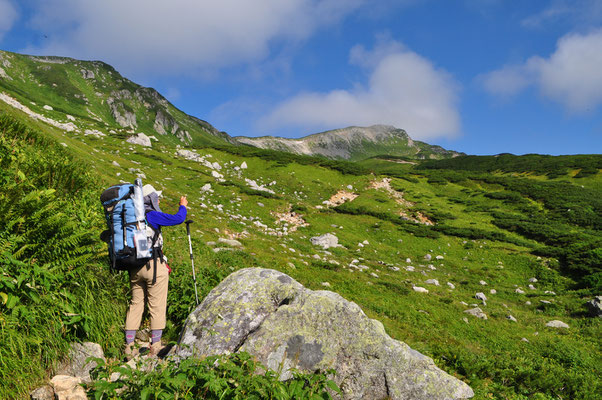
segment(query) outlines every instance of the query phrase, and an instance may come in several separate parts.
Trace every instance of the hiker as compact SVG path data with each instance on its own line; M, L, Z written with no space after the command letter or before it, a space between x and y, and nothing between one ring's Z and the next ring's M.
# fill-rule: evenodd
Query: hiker
M136 332L140 326L146 300L148 304L150 318L151 338L150 355L156 355L162 350L161 341L162 333L166 323L166 311L169 275L171 271L162 252L163 239L161 233L161 227L181 224L186 219L188 202L185 196L181 196L179 209L176 214L166 214L161 211L159 205L162 192L155 190L153 186L146 184L143 188L144 203L147 225L153 232L148 237L157 235L152 251L153 258L141 267L129 270L132 298L126 318L125 327L126 348L125 349L126 357L130 359L137 354L137 350L134 346Z

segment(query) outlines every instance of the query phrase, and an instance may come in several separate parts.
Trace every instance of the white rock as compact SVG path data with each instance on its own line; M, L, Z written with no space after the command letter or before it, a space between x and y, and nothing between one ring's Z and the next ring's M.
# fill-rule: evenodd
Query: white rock
M391 271L396 272L397 272L401 269L395 266L391 266L389 267L388 267Z
M416 269L412 266L409 266L405 267L405 270L410 272L414 272L415 270Z
M324 247L322 248L327 249L331 247L341 247L338 243L338 239L335 235L328 233L323 235L315 237L310 238L311 243L314 245Z
M447 282L447 284L451 289L455 289L455 285L453 283L449 282Z
M203 185L200 190L203 192L212 191L211 185L212 184L208 183L204 185Z
M433 284L431 285L439 286L440 285L437 279L429 279L425 281L425 284Z
M515 291L515 293L521 294L525 294L525 292L519 288L518 287Z
M531 284L529 284L528 287L530 290L536 290L536 288Z
M413 290L416 292L423 293L429 293L429 292L426 288L413 286Z
M546 294L555 295L557 294L553 291L546 290L544 293Z
M412 262L410 258L406 258L406 262L409 263L411 263Z
M233 239L219 238L218 241L220 243L226 244L226 245L234 247L242 247L242 243L238 241Z
M496 289L491 289L490 292L490 294L496 294L497 293Z
M151 147L152 146L151 141L149 137L143 133L138 133L137 135L131 136L126 140L126 142L134 144L136 144L147 147Z
M220 164L216 162L213 162L212 165L213 169L217 170L221 170L222 168Z
M77 120L72 116L67 114L66 117L69 121L71 121L75 122Z
M52 109L54 108L49 105L45 105L44 104L43 109L50 111L54 110Z
M371 271L370 275L375 278L378 278L379 277L376 273L372 272Z
M534 277L530 278L528 281L531 283L535 283L539 281Z
M331 284L328 282L322 282L321 285L325 287L331 287Z
M351 185L347 185L347 189L349 190L353 190L353 186Z
M112 164L112 165L116 167L120 167L120 165L117 161L113 161Z
M483 280L481 280L480 279L479 284L484 286L488 284Z
M561 321L557 320L553 320L546 323L547 328L548 327L559 328L569 328L569 325Z
M425 260L430 261L432 258L431 254L429 254L427 253L424 257Z
M531 301L527 301L526 300L525 305L532 305Z
M84 135L87 136L93 136L99 138L106 136L105 134L97 130L93 130L87 129L84 131Z
M506 318L511 321L513 322L517 322L516 318L511 315L508 315Z
M441 255L437 255L435 258L438 260L442 260L445 258Z
M487 300L487 299L484 293L480 292L478 292L475 294L475 298L479 300L483 301L484 304Z
M224 176L220 173L214 170L212 172L212 176L217 179L222 179L223 177Z
M478 318L482 319L487 320L487 316L486 315L479 307L477 307L467 310L464 311L464 312L472 315Z
M248 168L247 163L243 161L240 167L242 169L246 169Z

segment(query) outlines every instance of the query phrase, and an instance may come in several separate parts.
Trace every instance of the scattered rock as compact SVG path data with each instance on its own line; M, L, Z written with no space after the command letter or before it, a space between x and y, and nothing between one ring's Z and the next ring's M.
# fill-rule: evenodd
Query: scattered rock
M427 253L424 257L424 258L426 261L430 261L432 258L431 254L429 254Z
M452 283L451 282L447 282L447 287L448 285L451 289L455 289L455 285Z
M481 292L477 292L475 295L475 298L482 301L484 306L485 305L486 305L487 298L486 298L485 294Z
M87 400L87 396L84 388L79 384L82 383L81 378L65 375L55 375L50 382L50 383L54 390L55 397L59 400Z
M490 294L496 294L497 293L496 289L491 289L490 292Z
M96 362L86 362L88 357L93 357L105 359L103 350L99 344L88 342L82 343L73 343L69 351L66 361L61 364L57 370L57 375L70 375L78 378L85 383L91 382L90 371L97 366Z
M331 286L329 282L322 282L321 285L325 287L329 287Z
M389 338L380 322L367 318L359 306L330 291L310 291L290 277L275 270L248 268L233 273L209 293L201 305L189 316L178 345L172 353L179 358L195 355L201 357L238 351L249 352L270 369L278 371L282 380L291 378L291 368L309 371L333 367L337 372L334 380L341 387L343 399L378 399L388 397L392 399L455 399L468 398L475 395L467 385L437 368L431 359L419 353L403 343Z
M33 390L30 394L30 396L31 400L55 400L54 390L52 386L46 385Z
M143 133L138 133L137 135L131 136L126 140L126 142L134 144L136 144L147 147L151 147L152 146L151 141L149 137Z
M112 165L116 167L120 167L120 165L117 161L113 161L112 164Z
M529 340L528 339L523 337L522 339L521 337L521 341L528 343L529 343Z
M535 283L539 281L534 277L530 278L528 281L531 283Z
M54 110L53 109L53 107L49 105L45 105L44 104L43 109L50 111Z
M422 287L413 286L412 288L415 292L424 293L429 293L429 292L426 288Z
M355 193L344 191L345 190L341 190L337 192L337 193L330 197L330 199L323 202L326 206L330 207L334 207L353 200L359 196Z
M411 272L415 271L415 268L412 266L407 266L406 265L405 270Z
M218 243L220 243L224 244L228 246L235 247L242 247L242 243L238 241L233 239L219 238L218 241Z
M429 279L425 281L425 284L433 284L431 285L439 286L440 285L437 279Z
M467 310L464 311L464 312L474 316L481 319L487 320L487 316L486 315L479 307L477 307Z
M529 284L528 287L528 289L532 290L536 290L536 288L531 284Z
M511 315L509 315L506 317L509 321L516 322L517 322L516 318Z
M548 327L559 328L569 328L569 325L559 320L553 320L546 323L547 328Z
M244 160L240 166L241 169L247 169L248 167L246 162Z
M338 243L338 239L335 235L328 233L323 235L315 237L310 238L310 240L313 245L320 246L326 249L333 247L341 247Z
M436 260L443 260L444 258L442 255L438 255L434 258L436 258Z
M521 294L525 294L525 293L522 289L518 288L515 290L515 293Z
M480 279L479 284L483 286L484 286L488 284L483 280L481 280Z

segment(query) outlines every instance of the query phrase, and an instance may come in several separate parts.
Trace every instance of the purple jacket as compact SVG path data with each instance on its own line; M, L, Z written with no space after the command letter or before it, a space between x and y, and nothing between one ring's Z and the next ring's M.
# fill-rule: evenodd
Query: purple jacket
M177 213L172 215L157 211L150 211L146 213L146 219L149 224L152 228L156 230L161 226L170 226L177 225L182 223L186 220L187 212L187 208L181 204Z

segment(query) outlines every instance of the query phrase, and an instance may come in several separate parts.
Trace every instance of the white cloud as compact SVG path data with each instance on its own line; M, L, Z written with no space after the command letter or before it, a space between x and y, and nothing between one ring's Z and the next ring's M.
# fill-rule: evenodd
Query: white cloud
M17 11L11 1L7 0L0 0L0 41L3 38L4 34L10 30L18 17Z
M598 30L585 35L575 34L570 34L563 37L558 41L556 51L548 58L534 56L530 58L523 64L508 66L481 76L480 80L488 92L498 95L512 95L531 85L536 86L543 96L551 99L561 104L569 111L575 113L586 112L602 104L602 30Z
M602 3L598 0L553 0L541 11L522 20L521 23L525 28L538 29L548 27L552 24L557 23L567 23L574 26L585 27L589 27L597 25L602 21Z
M259 129L275 130L292 126L309 130L338 128L352 125L365 126L376 124L388 124L405 129L413 138L422 139L444 136L452 136L458 133L460 126L460 119L457 107L457 85L448 73L434 67L430 61L411 51L407 50L399 43L381 43L373 51L368 51L361 47L354 47L351 52L350 61L363 66L373 66L367 87L357 84L350 90L334 90L327 93L302 93L280 104L268 115L259 121Z
M149 71L168 74L178 72L217 69L237 64L261 60L269 55L271 45L280 41L296 41L305 39L321 27L336 22L358 8L366 0L256 0L250 1L228 0L213 1L181 0L160 1L138 0L39 0L31 23L33 27L48 34L49 39L42 48L26 49L30 52L71 56L81 58L101 59L112 63L124 71Z

